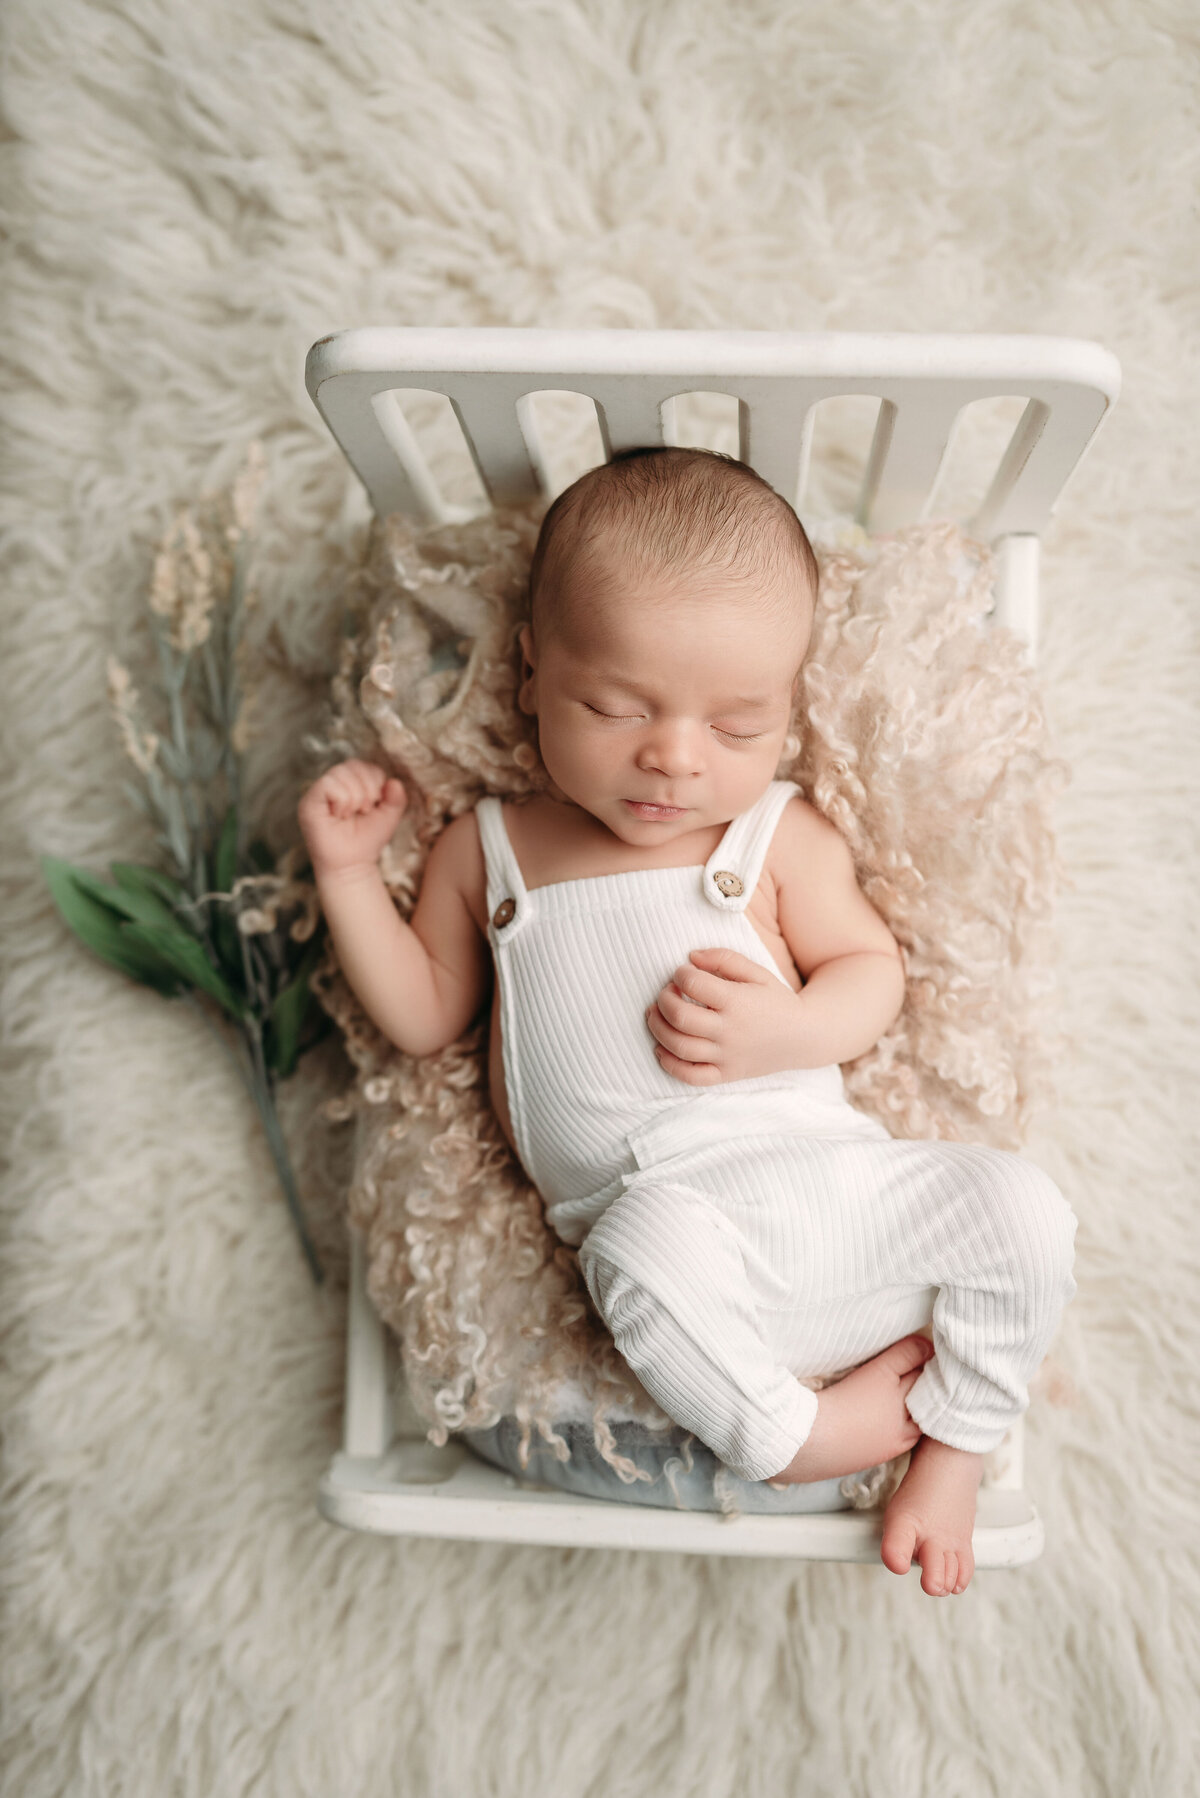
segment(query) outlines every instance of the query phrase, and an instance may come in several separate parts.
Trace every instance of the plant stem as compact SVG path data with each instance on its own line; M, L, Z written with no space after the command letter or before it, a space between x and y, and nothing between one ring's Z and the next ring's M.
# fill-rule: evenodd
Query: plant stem
M239 756L233 747L232 736L238 713L240 693L237 660L241 643L247 566L251 548L244 534L235 546L227 617L225 623L224 662L226 679L223 697L223 723L226 779L230 805L237 807L235 859L237 868L241 869L244 850L245 823L240 802L241 771Z
M275 1104L273 1079L262 1067L261 1051L256 1054L260 1077L250 1083L275 1163L277 1173L314 1282L319 1285L324 1279L323 1269L309 1233L297 1190Z
M249 1019L241 1031L241 1045L246 1053L239 1057L196 993L190 992L184 997L200 1015L231 1059L254 1101L264 1128L283 1192L314 1281L318 1284L323 1282L324 1272L307 1228L276 1109L273 1082L262 1057L257 1019Z

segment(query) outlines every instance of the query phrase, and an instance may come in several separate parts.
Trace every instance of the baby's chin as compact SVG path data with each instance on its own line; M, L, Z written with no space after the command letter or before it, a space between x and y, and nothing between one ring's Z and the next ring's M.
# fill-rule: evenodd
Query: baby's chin
M711 808L688 807L668 812L635 807L635 803L618 798L585 808L619 839L632 847L656 846L709 829L714 825L726 825L732 816L720 817L711 814Z

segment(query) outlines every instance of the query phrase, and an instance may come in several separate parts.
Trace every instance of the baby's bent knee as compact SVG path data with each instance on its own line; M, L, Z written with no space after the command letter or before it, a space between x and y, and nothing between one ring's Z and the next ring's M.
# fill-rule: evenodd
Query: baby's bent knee
M1039 1167L1019 1155L1004 1153L996 1195L998 1212L1004 1216L1018 1257L1032 1275L1071 1296L1075 1289L1072 1273L1078 1220L1055 1181Z

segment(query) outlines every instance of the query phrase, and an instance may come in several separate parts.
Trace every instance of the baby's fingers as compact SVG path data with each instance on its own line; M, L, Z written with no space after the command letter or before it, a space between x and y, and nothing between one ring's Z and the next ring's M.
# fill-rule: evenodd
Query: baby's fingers
M706 1062L711 1060L713 1053L713 1044L711 1040L687 1034L671 1025L656 1004L647 1010L646 1019L649 1029L659 1044L668 1050L679 1059L690 1062Z
M676 969L672 977L673 984L685 997L697 1005L719 1011L728 1001L731 983L714 973L704 971L690 962Z
M722 1074L719 1067L710 1063L698 1063L682 1060L660 1045L655 1046L655 1056L665 1072L685 1084L696 1086L709 1086L721 1082Z
M717 1040L721 1032L723 1022L714 1009L702 1006L678 992L672 984L659 991L655 1003L658 1011L668 1023L685 1034L702 1036L709 1041Z
M371 812L381 807L396 810L398 815L407 807L407 794L401 782L387 775L377 765L359 761L351 761L340 765L327 775L326 798L331 813L342 819Z
M718 977L719 983L738 982L747 982L751 984L762 984L773 979L772 975L758 963L743 953L727 947L694 950L690 958L691 963Z

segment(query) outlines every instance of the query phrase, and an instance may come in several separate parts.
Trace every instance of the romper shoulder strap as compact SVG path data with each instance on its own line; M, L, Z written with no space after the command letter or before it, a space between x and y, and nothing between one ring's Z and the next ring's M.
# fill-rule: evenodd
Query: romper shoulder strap
M475 810L485 862L487 887L487 907L491 936L512 937L515 933L510 927L519 919L523 922L530 909L529 897L503 820L501 800L493 795L478 800Z
M704 868L703 887L705 897L717 908L729 911L743 911L756 889L771 840L783 811L792 798L801 795L801 788L792 781L775 780L756 804L731 822L723 838Z

